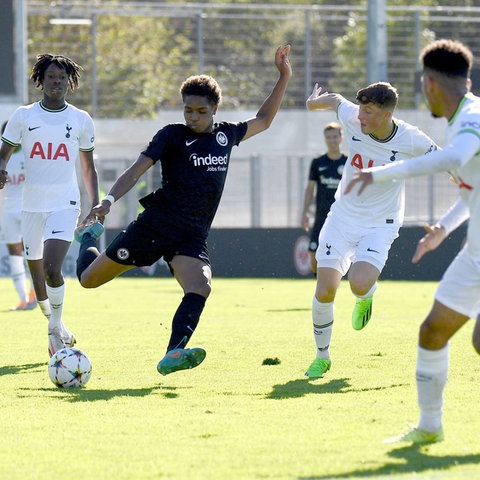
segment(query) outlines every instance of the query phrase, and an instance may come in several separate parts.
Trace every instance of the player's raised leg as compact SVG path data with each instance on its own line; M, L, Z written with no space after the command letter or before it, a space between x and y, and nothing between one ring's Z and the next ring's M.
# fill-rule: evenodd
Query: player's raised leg
M372 312L373 295L377 288L377 282L380 272L375 266L367 262L362 261L352 264L349 274L349 280L352 293L357 297L352 316L352 325L355 330L361 330L367 325L371 318Z

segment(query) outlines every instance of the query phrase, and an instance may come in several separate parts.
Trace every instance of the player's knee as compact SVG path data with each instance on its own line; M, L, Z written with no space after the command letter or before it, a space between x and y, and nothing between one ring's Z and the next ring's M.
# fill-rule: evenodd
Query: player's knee
M419 333L419 345L424 348L436 350L445 347L449 339L446 335L443 329L439 328L438 324L429 320L429 316L421 325Z
M208 298L211 292L211 286L209 283L205 283L200 286L196 292L197 293L202 296L206 298Z
M359 271L354 273L352 272L349 276L349 280L350 288L353 294L357 296L361 296L367 294L370 290L372 288L373 284L369 276L363 274Z
M337 289L332 286L324 285L317 285L316 291L315 294L317 300L322 303L326 303L333 302L335 298L336 290Z
M95 288L99 286L98 282L93 275L89 275L84 272L84 273L78 276L79 281L82 287L87 288Z
M369 280L359 277L354 277L356 278L351 278L349 279L350 283L350 287L353 294L357 296L362 296L366 294L371 290L372 286L371 282Z
M472 343L474 348L478 355L479 354L480 356L480 334L478 335L474 334L473 336Z
M85 277L81 276L79 277L79 281L82 287L87 288L93 288L92 284L90 283L88 278L83 278Z
M210 282L196 282L190 282L182 285L185 293L194 293L203 297L207 299L212 291Z
M428 322L429 321L425 321L420 325L419 334L419 341L420 345L423 345L429 342L432 337L434 336L434 332L431 328Z
M476 320L473 334L472 339L472 343L474 348L476 352L480 355L480 316L479 314Z
M44 272L45 280L48 285L54 285L63 283L62 280L63 278L61 272L57 267L50 263L45 263L44 266Z

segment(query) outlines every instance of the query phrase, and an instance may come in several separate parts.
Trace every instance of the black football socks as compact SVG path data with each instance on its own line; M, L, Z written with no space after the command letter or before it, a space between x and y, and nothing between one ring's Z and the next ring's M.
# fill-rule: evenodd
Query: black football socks
M167 350L167 352L176 348L185 348L185 347L197 326L202 312L206 302L206 298L196 293L187 293L184 296L173 318L172 325L172 331Z
M80 244L79 253L76 264L77 268L76 269L77 276L80 282L82 273L86 270L91 263L96 259L99 254L97 247L97 242L89 233L85 233L82 237L82 240Z

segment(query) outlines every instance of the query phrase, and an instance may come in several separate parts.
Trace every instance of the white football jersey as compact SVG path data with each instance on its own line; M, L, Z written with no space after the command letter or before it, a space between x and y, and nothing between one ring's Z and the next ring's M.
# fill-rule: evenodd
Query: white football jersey
M399 163L389 168L382 168L372 171L374 182L389 182L395 178L405 178L434 173L447 170L459 188L459 193L463 201L468 207L470 217L467 236L467 251L476 262L480 262L480 112L480 98L468 92L463 98L459 104L456 112L448 122L445 138L445 148L412 162ZM458 220L451 223L458 225Z
M468 228L468 235L467 249L469 253L475 260L480 262L480 151L477 154L467 161L462 164L457 170L449 172L455 181L459 188L459 193L463 200L468 206L470 213L470 218ZM449 122L446 131L445 145L451 143L455 138L465 133L474 134L480 138L480 98L470 93L465 96L453 118Z
M3 135L2 140L11 145L21 145L25 160L26 180L24 184L22 210L32 212L49 212L71 208L80 210L80 194L76 172L76 164L79 157L79 151L92 151L94 147L94 127L92 119L88 113L67 103L63 110L47 110L40 101L26 106L19 107L10 118Z
M336 192L335 201L330 211L348 225L374 226L386 226L391 225L400 228L403 222L405 201L404 196L404 180L370 185L361 195L357 195L356 189L345 196L343 192L355 173L360 169L383 165L400 160L404 160L421 155L436 149L436 145L428 136L412 125L394 118L394 129L390 137L384 140L377 139L371 135L362 133L360 122L358 118L359 106L345 99L339 106L337 112L338 120L342 124L349 149L348 157L339 186Z
M3 208L11 212L20 212L22 204L22 192L25 179L25 164L23 152L21 149L12 154L7 165L8 181L5 185L3 190L4 198Z

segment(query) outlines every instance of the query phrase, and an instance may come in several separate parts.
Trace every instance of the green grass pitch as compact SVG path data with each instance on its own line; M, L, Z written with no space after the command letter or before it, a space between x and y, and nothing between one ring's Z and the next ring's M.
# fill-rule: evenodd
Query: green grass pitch
M310 312L315 280L216 279L201 321L190 345L205 347L208 357L198 368L161 377L155 367L163 355L169 335L171 318L183 293L173 279L120 278L96 290L83 290L75 279L67 279L64 319L93 363L93 374L85 389L60 390L51 383L47 371L47 323L38 309L30 312L7 312L17 300L10 279L0 279L2 333L0 337L0 478L7 480L73 478L77 480L186 479L392 479L480 479L479 400L480 360L471 346L472 320L452 340L450 376L445 397L444 429L447 438L443 443L421 447L382 444L383 439L399 434L418 419L414 376L418 327L431 306L436 283L380 282L374 301L372 322L361 332L352 330L350 318L354 300L347 283L342 283L337 296L332 347L332 369L320 380L310 381L302 375L315 355Z

